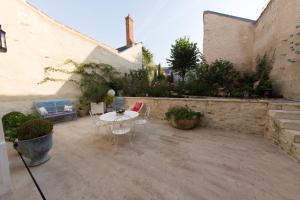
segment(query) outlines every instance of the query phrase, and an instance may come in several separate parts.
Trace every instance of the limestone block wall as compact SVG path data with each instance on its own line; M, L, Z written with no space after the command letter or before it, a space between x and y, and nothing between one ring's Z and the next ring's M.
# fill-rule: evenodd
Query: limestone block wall
M289 99L300 100L300 54L294 63L288 62L288 58L296 58L295 54L289 50L289 44L292 40L295 43L300 42L300 36L296 33L300 33L300 29L295 27L300 24L300 1L296 0L272 0L269 4L256 23L255 32L255 39L253 49L254 61L258 55L262 56L265 52L270 55L274 55L274 60L273 69L271 73L271 79L275 82L277 90ZM291 34L294 34L293 38L290 37Z
M141 45L139 45L125 55L120 55L117 50L110 47L100 42L94 40L76 31L57 22L41 12L23 0L0 0L1 8L0 16L2 28L7 34L7 43L8 49L7 53L0 53L0 110L8 110L6 106L10 103L10 107L20 107L23 109L29 109L28 105L32 106L33 99L42 98L76 98L79 94L79 89L65 80L71 79L70 75L56 73L54 77L63 80L58 82L48 82L44 84L37 84L45 78L44 68L49 66L58 67L60 66L71 70L72 66L61 66L68 58L78 62L94 62L110 64L116 68L121 72L125 72L131 69L142 67L141 56ZM30 99L31 103L28 103Z
M254 70L256 63L256 58L267 53L270 57L273 56L273 69L271 73L271 77L274 82L274 88L286 98L288 99L300 101L300 56L290 51L290 42L294 41L294 44L300 43L300 27L296 28L300 23L300 0L271 0L270 2L257 21L253 21L233 16L226 15L209 11L204 13L204 54L210 62L218 58L224 58L234 63L237 69L241 71ZM294 63L288 62L289 57L295 59Z
M251 70L252 64L252 51L254 39L254 21L235 17L228 17L228 15L217 13L210 11L206 11L203 16L204 30L203 52L206 58L210 63L220 58L224 59L229 60L235 64L236 69L242 71L246 71Z
M264 135L264 130L267 119L268 101L250 100L224 99L209 98L207 99L190 99L162 98L144 98L126 97L126 101L127 105L132 106L136 101L140 101L145 102L146 106L150 106L151 112L150 116L155 119L165 119L165 114L171 106L183 106L187 105L191 108L196 111L200 111L204 113L203 126L238 132L242 133L246 133Z

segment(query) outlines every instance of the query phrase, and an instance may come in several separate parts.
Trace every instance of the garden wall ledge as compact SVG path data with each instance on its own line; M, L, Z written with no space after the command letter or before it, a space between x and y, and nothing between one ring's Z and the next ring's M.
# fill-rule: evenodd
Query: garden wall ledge
M127 105L132 106L137 100L143 101L146 105L150 107L151 111L150 117L154 119L165 119L165 114L171 106L183 106L187 105L192 109L196 111L200 111L204 113L204 117L202 121L202 125L206 127L219 129L238 132L243 133L264 135L265 126L267 122L267 113L269 109L269 105L271 101L267 100L245 99L209 98L164 98L142 97L125 97Z

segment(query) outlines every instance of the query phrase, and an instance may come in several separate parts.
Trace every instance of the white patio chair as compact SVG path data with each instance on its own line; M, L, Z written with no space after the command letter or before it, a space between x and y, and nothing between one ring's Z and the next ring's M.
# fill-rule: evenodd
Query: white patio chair
M89 111L89 113L95 127L95 132L98 133L99 133L99 129L102 128L104 128L105 131L105 135L109 136L108 133L110 132L106 129L108 129L109 124L104 122L105 121L100 120L99 115L93 114L92 111Z
M132 128L132 121L130 120L125 120L127 121L120 120L121 117L124 118L124 116L120 116L120 118L117 118L113 123L111 127L111 131L113 138L113 144L117 146L118 146L119 141L119 137L126 136L128 137L128 140L131 145L131 133L130 135Z
M143 126L144 130L145 133L146 129L145 131L146 128L146 125L149 119L150 113L150 107L148 106L146 106L145 112L137 118L134 122L134 128L141 126Z

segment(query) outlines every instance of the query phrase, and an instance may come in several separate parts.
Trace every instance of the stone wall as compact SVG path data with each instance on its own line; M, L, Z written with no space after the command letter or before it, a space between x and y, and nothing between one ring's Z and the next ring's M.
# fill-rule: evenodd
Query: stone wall
M137 101L142 101L151 108L151 117L155 119L164 119L166 113L170 107L175 106L183 106L187 105L191 108L196 111L200 111L204 113L203 125L207 127L220 129L239 132L242 133L246 133L263 135L266 122L267 119L268 101L250 100L226 99L211 98L205 99L190 99L162 98L141 98L127 97L126 100L127 105L132 106Z
M259 56L263 56L266 52L270 57L274 56L274 60L273 69L271 73L271 77L274 82L276 90L286 98L300 101L300 70L299 66L300 60L300 56L295 56L295 54L289 50L289 44L291 40L290 34L294 34L294 43L300 43L300 36L296 34L300 29L295 27L300 23L300 0L271 0L266 8L256 22L241 18L208 11L204 13L204 53L206 57L210 62L218 58L224 58L234 63L237 69L244 71L255 69L256 59ZM295 63L288 62L288 58L297 58Z
M252 64L252 50L254 39L254 21L235 17L229 17L226 15L209 11L205 11L203 16L204 30L203 52L206 58L210 63L220 58L232 61L235 65L236 69L242 71L247 71L251 70Z
M122 72L126 72L130 69L142 67L142 45L138 44L121 55L118 51L100 42L94 40L76 31L57 22L41 12L23 0L2 0L0 16L2 28L7 34L7 43L8 49L7 53L0 53L0 68L1 72L0 77L0 110L8 110L8 108L23 108L20 110L29 110L28 105L32 105L33 100L37 99L58 98L76 98L79 94L79 90L74 84L65 81L71 78L71 76L63 73L57 73L51 74L51 77L63 80L58 82L49 82L42 84L37 84L41 81L49 74L44 74L44 68L49 66L58 67L69 70L73 69L71 65L62 65L67 59L71 59L77 62L93 62L110 64Z
M293 39L289 36L298 32L300 32L300 28L296 29L296 25L300 25L300 2L297 0L272 0L269 4L256 23L255 32L255 39L253 51L253 60L255 61L256 57L264 55L266 53L270 55L274 55L274 60L273 69L271 73L271 77L274 82L279 92L289 99L300 100L300 55L295 63L288 62L288 58L295 58L295 54L289 50L289 42ZM300 42L300 36L294 35L294 42Z

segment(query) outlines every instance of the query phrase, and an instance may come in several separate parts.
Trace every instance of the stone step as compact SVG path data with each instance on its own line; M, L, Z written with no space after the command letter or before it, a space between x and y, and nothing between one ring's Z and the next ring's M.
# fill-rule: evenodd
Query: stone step
M296 120L282 119L278 119L279 125L281 129L287 129L300 131L300 120Z
M296 120L300 120L300 111L295 111L279 110L269 110L269 115L272 117L279 119L285 119Z
M285 138L285 139L290 141L290 143L300 143L300 131L295 130L283 129L281 131L281 136L279 137Z
M294 111L300 111L300 103L298 102L293 103L295 102L291 103L273 103L270 105L270 109L275 110L279 110Z
M292 156L296 158L299 163L300 161L300 144L298 143L293 143L292 145L291 152Z

